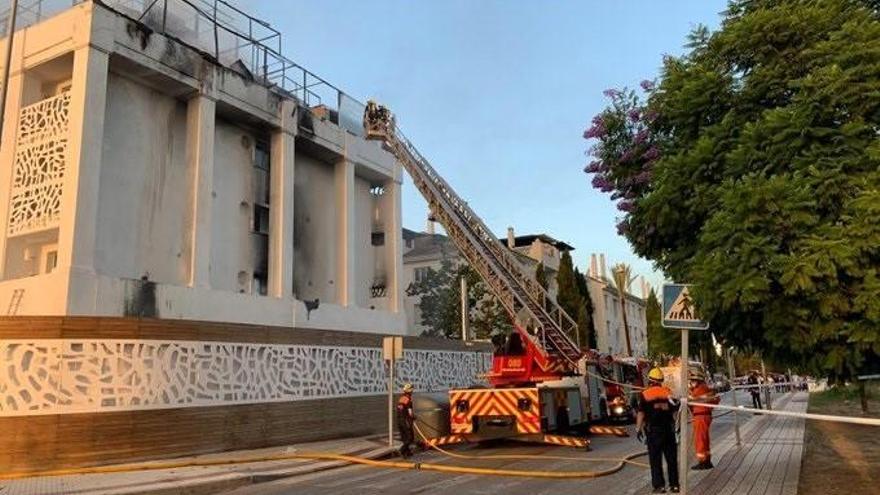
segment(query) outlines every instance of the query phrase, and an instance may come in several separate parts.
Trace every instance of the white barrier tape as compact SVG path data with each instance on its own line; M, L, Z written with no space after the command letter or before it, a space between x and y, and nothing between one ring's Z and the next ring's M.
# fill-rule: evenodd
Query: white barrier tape
M630 388L634 390L628 393L638 393L647 387L643 387L631 384L616 381L612 379L603 376L599 374L594 373L587 370L586 374L593 377L606 382L615 384L625 388Z
M743 406L736 407L718 404L713 404L694 402L689 402L687 405L707 407L715 409L754 413L768 415L773 415L835 422L856 424L872 426L880 426L880 418L864 418L807 413L800 413L787 411L771 410L747 408Z
M802 384L795 382L781 382L779 383L751 384L739 385L731 387L732 390L738 390L756 388L787 387L793 385L798 386Z

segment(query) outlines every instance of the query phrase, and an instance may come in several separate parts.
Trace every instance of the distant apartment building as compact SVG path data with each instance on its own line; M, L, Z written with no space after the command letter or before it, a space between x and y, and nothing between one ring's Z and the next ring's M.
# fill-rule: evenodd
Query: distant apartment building
M402 286L406 288L427 276L429 269L439 270L446 259L456 266L465 261L461 257L452 239L435 231L433 222L429 222L425 232L417 232L403 228L404 249ZM563 252L575 250L570 245L545 234L539 234L516 236L513 228L508 228L507 237L499 240L511 250L522 264L525 271L530 274L534 274L538 263L543 263L545 268L544 272L548 283L548 290L552 296L556 296L556 275L558 271L560 258ZM419 335L426 329L421 323L420 296L405 295L404 300L404 307L406 311L408 334Z
M623 322L620 291L615 285L606 267L604 254L592 254L590 268L586 274L588 289L594 309L593 318L598 351L615 355L627 355L626 340ZM630 341L633 356L646 356L648 351L647 336L646 302L648 288L642 276L638 280L641 297L633 294L628 287L624 291L627 325L629 329Z

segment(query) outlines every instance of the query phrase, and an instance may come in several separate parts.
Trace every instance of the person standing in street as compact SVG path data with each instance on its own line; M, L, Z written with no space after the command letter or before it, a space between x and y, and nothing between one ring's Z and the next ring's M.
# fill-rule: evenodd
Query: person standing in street
M399 453L404 458L409 458L412 454L411 446L414 444L414 425L415 416L413 410L413 402L412 398L413 388L412 384L406 383L403 387L401 396L398 401L396 408L398 429L402 444Z
M671 390L663 385L664 377L663 372L658 368L653 368L648 375L648 387L639 394L637 412L637 439L641 441L646 440L650 464L653 493L666 493L665 482L663 472L663 460L665 457L671 493L679 493L679 485L677 450L675 431L675 414L679 407L679 402L672 397Z
M698 462L690 469L699 470L710 469L714 467L711 461L710 438L710 430L712 419L712 408L704 406L694 405L689 407L692 414L696 457ZM699 402L713 404L718 404L721 400L707 383L705 375L702 370L690 370L689 377L689 402Z
M762 409L760 394L760 390L758 377L755 372L750 372L748 379L749 391L752 399L753 407L756 409Z

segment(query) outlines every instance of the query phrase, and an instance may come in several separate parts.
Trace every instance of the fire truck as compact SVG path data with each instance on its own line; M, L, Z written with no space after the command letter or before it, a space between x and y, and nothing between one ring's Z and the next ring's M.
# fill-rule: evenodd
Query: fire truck
M449 390L451 435L433 439L428 443L443 444L499 438L507 438L582 447L589 445L586 435L572 434L587 423L579 386L549 383L578 374L583 354L572 338L577 332L576 322L570 317L498 239L479 217L419 152L399 129L391 112L385 107L371 101L366 105L364 116L365 138L380 142L406 169L416 187L428 203L432 217L441 223L463 257L480 276L505 309L512 321L514 330L493 357L492 370L485 376L491 387Z
M580 376L563 378L553 382L548 382L549 385L566 385L579 387L583 403L583 411L588 421L599 423L632 423L635 419L634 398L636 394L646 383L646 375L652 363L645 359L605 354L589 349L579 364Z

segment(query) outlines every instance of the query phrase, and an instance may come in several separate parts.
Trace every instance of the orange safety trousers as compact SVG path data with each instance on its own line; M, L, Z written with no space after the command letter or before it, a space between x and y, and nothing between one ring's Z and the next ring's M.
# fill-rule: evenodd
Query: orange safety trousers
M698 461L702 462L710 459L710 427L712 419L711 414L697 414L693 416L693 424L695 447L696 456Z

